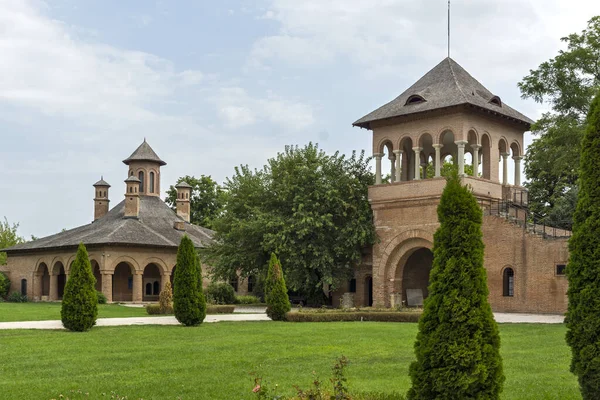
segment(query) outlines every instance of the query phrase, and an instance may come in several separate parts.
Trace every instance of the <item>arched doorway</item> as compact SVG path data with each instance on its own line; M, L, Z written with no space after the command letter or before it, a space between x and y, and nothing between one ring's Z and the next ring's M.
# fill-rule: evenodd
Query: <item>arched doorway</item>
M113 301L133 301L133 268L129 264L125 262L121 262L116 266L113 277L112 286L112 297Z
M153 263L149 263L145 268L143 274L143 301L154 301L158 300L160 292L161 274L159 267Z
M369 306L369 307L373 305L373 280L371 276L367 276L365 279L364 286L364 292L365 290L364 296L365 306Z
M57 276L57 299L61 301L64 294L64 292L66 281L66 275L64 266L62 262L59 261L54 264L53 269L52 275Z
M100 272L100 268L98 262L92 259L91 264L94 276L96 280L95 289L98 291L102 291L102 277Z
M41 263L38 267L37 274L39 285L38 291L38 295L41 296L39 300L48 300L50 292L50 276L48 268L45 263Z
M433 254L431 250L427 248L417 248L408 257L402 271L402 299L405 305L410 306L422 306L422 302L428 295L429 277L433 261Z

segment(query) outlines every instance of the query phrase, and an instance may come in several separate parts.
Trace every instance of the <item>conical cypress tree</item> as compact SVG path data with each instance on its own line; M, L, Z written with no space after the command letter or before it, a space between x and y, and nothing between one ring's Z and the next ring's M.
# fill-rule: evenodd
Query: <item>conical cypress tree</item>
M600 93L593 100L587 119L587 127L582 141L581 148L578 201L574 217L573 234L569 242L570 259L567 268L567 273L569 285L568 292L567 332L566 339L572 350L571 370L578 378L581 392L584 399L597 399L600 393Z
M93 274L87 251L83 243L80 243L76 257L71 267L70 275L65 287L61 308L61 319L64 327L69 330L76 331L86 331L92 328L96 324L98 299L95 287L96 280Z
M430 277L429 296L425 301L423 314L419 322L419 331L415 345L416 361L412 363L409 370L413 386L408 393L408 399L498 399L504 379L500 354L500 338L487 297L486 272L483 265L482 214L474 197L467 187L462 186L456 174L449 178L438 206L438 215L440 226L434 236L434 260Z
M286 313L291 310L291 305L289 299L281 265L275 254L271 254L265 286L265 298L267 305L267 315L273 320L286 321Z
M198 306L200 317L200 324L205 320L206 314L207 309L205 296L203 292L203 283L202 268L200 260L197 255L195 259L196 260L197 276L198 282L197 280L198 294Z
M173 304L175 317L181 323L187 326L195 326L201 323L203 319L201 315L199 306L200 298L198 291L198 279L197 275L198 271L197 258L196 252L192 241L187 235L183 235L178 249L174 283Z

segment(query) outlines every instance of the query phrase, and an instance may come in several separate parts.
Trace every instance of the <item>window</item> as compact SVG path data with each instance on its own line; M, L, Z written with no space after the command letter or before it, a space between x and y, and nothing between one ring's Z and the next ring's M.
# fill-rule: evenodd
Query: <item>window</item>
M351 279L349 282L349 292L351 293L355 293L356 291L356 279Z
M566 265L564 264L557 264L556 267L556 275L559 276L565 276L566 274Z
M133 279L134 278L130 277L128 279L128 289L131 290L133 289Z
M493 96L491 100L488 102L490 103L497 106L501 107L502 105L500 98L497 96Z
M248 292L251 293L253 292L255 283L255 280L254 276L249 276L248 279Z
M149 188L150 193L154 193L155 189L155 176L154 172L150 172L149 177L149 182L150 190Z
M144 191L144 173L145 172L141 171L138 173L138 177L140 181L139 188L140 193L143 193Z
M152 285L151 283L147 283L145 286L145 294L148 295L152 295Z
M27 296L27 281L26 279L22 279L21 282L21 295L23 296Z
M411 95L407 100L405 104L406 105L418 104L426 101L424 98L418 95Z
M505 268L504 272L503 273L503 296L508 297L513 297L514 295L514 272L512 268Z
M155 295L159 295L160 291L160 286L158 281L155 281L153 285L153 294Z

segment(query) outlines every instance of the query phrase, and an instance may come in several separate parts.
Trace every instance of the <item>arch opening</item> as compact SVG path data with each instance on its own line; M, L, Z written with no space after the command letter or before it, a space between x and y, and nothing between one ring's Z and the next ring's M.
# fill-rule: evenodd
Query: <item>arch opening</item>
M133 276L132 272L133 268L129 263L125 262L120 262L116 267L113 275L112 288L112 295L113 301L132 301L133 297Z
M96 291L102 291L102 277L100 272L100 268L98 263L96 260L92 260L91 263L93 274L96 280L95 287Z
M53 265L53 275L57 275L57 299L62 300L66 283L67 278L64 266L62 262L58 261Z
M160 293L161 275L160 268L154 263L150 263L144 268L143 275L143 283L145 290L144 289L143 301L157 301Z
M484 179L491 180L491 164L490 159L491 151L490 153L491 144L490 137L486 134L482 134L480 154L481 159L480 168L481 175Z
M428 294L429 278L433 263L433 252L428 248L422 247L414 250L407 258L403 267L397 269L397 274L402 270L402 276L395 279L401 278L402 286L402 300L406 306L423 306L423 300L427 298Z
M39 296L44 297L46 301L49 297L50 291L50 277L49 270L46 264L42 262L38 267L37 274L39 278L40 287L39 288Z
M373 280L371 275L365 277L364 284L364 300L365 304L363 305L370 307L373 305Z

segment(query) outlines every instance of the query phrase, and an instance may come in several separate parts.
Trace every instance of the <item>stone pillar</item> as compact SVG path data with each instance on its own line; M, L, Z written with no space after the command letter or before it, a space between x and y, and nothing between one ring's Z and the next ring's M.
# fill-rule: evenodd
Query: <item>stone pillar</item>
M476 177L478 176L479 162L479 150L481 147L481 145L476 145L476 144L471 146L473 150L473 160L472 164L473 170L473 176Z
M52 301L57 301L58 299L58 275L54 273L50 274L49 300Z
M391 154L388 158L391 162L390 182L390 183L394 183L396 180L396 158L395 154Z
M521 160L524 158L521 156L515 156L513 157L515 169L514 174L515 172L514 181L514 185L517 186L521 186Z
M414 162L415 173L414 180L419 180L421 179L420 172L420 153L422 149L421 147L413 147L413 150L415 154L415 164Z
M396 182L400 182L401 180L402 169L401 165L403 156L403 151L401 150L394 150L393 152L395 155L395 163L396 161L395 174L396 174L395 179Z
M170 274L167 272L163 272L161 275L161 291L163 290L168 282L170 282Z
M458 156L457 154L458 162L458 175L460 176L464 176L464 155L465 145L469 142L462 140L454 142L458 148Z
M143 281L142 283L143 272L141 271L136 271L133 275L133 288L132 299L134 303L139 303L143 301Z
M35 301L41 301L42 299L43 287L43 274L38 273L34 273L34 283L33 288L34 286L33 299Z
M375 175L376 173L376 179L375 184L379 186L382 182L381 169L381 163L383 154L379 153L377 153L373 155L375 157L376 163L376 170Z
M427 179L428 178L427 173L427 168L428 164L426 163L422 163L421 165L423 172L422 177L423 179Z
M107 298L107 302L109 302L109 303L113 301L112 296L113 292L112 290L112 286L113 274L109 272L101 272L102 278L102 292L105 296Z
M433 146L435 150L435 158L434 162L435 166L435 173L434 177L437 178L441 177L441 148L444 146L441 144L433 144Z
M507 153L502 153L501 156L502 156L503 170L503 178L502 183L503 185L507 185L508 183L507 177L508 173L507 158L508 159L509 154Z

